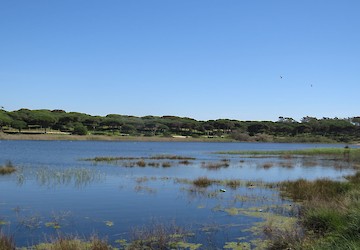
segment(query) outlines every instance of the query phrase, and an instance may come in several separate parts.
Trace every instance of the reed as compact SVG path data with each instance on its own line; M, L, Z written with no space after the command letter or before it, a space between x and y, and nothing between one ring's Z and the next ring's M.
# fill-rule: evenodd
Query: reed
M44 250L110 250L115 249L109 245L106 239L99 239L98 237L94 236L88 241L80 239L80 238L72 236L58 236L58 237L51 240L51 242L47 243L42 243L31 248L29 249Z
M198 187L202 187L205 188L213 184L214 182L215 181L206 177L200 177L198 178L194 180L193 180L192 184Z
M16 248L16 246L13 237L5 235L1 230L0 233L0 249L3 250L15 250Z
M16 171L16 167L13 165L11 161L8 161L5 165L0 167L0 175L7 175L15 172Z

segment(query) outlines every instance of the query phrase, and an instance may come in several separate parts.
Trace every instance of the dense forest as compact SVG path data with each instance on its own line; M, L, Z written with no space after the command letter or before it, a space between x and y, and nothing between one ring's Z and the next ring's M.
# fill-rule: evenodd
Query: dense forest
M325 118L305 117L298 121L288 117L279 117L278 121L242 121L226 119L222 119L203 121L198 121L192 118L172 116L148 116L140 117L115 114L111 114L104 116L92 116L87 114L75 112L66 112L62 110L37 110L21 109L16 111L12 111L0 110L0 130L4 133L62 133L82 135L90 134L95 135L124 136L161 136L165 137L180 136L184 136L196 138L202 137L211 138L221 137L239 141L279 141L310 142L356 142L360 141L360 117L355 117L343 119L337 118Z

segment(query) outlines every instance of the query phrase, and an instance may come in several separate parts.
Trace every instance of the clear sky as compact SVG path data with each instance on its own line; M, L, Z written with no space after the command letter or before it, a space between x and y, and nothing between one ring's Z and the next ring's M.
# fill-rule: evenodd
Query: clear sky
M298 120L305 116L340 118L360 116L360 0L354 0L199 0L41 0L0 0L0 106L9 111L25 108L34 109L58 109L87 113L93 115L119 114L140 116L151 115L169 115L184 116L202 120L225 118L240 120L277 120L279 116L291 117Z

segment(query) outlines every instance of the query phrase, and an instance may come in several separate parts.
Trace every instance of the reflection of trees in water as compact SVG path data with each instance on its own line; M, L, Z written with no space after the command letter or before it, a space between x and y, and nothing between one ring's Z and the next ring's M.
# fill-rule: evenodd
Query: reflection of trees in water
M46 186L50 186L69 185L73 184L75 187L79 188L84 187L94 182L99 182L105 179L105 175L97 171L85 168L71 168L60 170L56 169L44 168L40 168L36 173L36 179L39 185Z

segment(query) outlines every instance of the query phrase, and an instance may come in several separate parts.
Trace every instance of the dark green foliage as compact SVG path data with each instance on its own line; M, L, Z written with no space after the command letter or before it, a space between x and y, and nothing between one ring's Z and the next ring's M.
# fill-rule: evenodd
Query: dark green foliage
M201 121L186 117L168 116L152 116L138 117L115 114L110 114L105 117L96 116L75 112L66 112L62 110L37 110L21 109L16 111L8 112L4 110L0 110L0 129L10 125L14 128L20 131L26 127L33 128L41 128L45 130L48 128L65 132L72 132L79 122L94 134L159 136L165 136L178 135L196 137L223 137L240 141L267 141L290 142L345 142L360 141L360 126L359 117L355 117L347 119L329 118L318 119L313 117L304 117L300 123L289 117L280 117L277 122L267 121L243 121L224 119Z
M84 125L79 123L80 124L76 124L74 128L73 134L80 135L87 135L88 133L87 129Z

